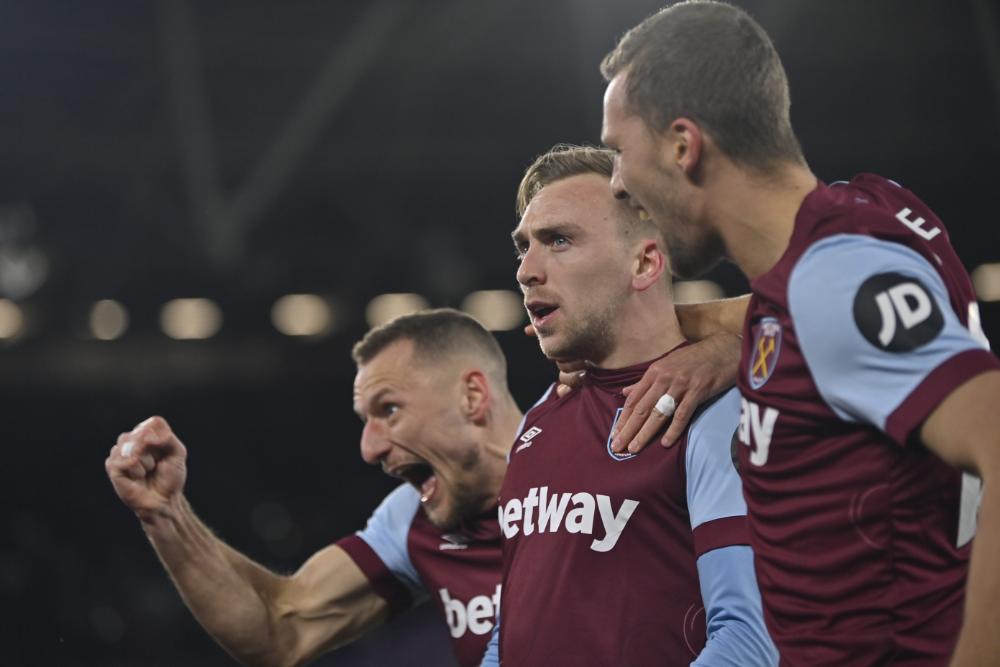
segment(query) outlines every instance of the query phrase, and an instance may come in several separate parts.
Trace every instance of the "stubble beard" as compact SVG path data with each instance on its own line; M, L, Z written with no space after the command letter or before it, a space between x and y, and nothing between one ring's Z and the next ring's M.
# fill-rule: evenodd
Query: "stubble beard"
M669 229L665 234L668 246L668 253L671 263L671 271L674 276L683 279L697 278L715 267L724 257L724 246L720 238L713 233L707 233L700 238L693 242L681 239Z
M667 199L660 202L662 214L657 222L662 231L667 243L667 251L671 264L671 273L676 277L684 279L696 278L713 268L725 256L725 249L721 239L715 231L704 228L703 223L696 220L694 215L678 200Z
M599 365L609 355L615 344L615 337L612 325L617 311L613 303L601 311L589 315L578 325L569 325L561 342L554 341L549 337L543 337L539 339L542 351L550 359L556 361L589 361Z
M471 519L480 514L487 499L483 494L484 484L467 482L464 476L448 486L447 491L446 505L425 513L428 519L439 529L445 531L453 530L466 520ZM481 455L477 449L469 449L459 463L459 467L464 473L480 468Z

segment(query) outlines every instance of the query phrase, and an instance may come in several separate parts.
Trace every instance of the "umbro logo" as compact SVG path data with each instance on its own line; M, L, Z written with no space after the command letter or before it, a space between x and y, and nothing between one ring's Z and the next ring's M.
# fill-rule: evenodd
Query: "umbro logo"
M460 533L446 533L441 535L442 542L439 546L439 550L460 550L467 549L468 545L471 540L468 536Z
M533 444L532 440L544 430L534 425L519 437L521 444L515 449L515 453L527 448Z

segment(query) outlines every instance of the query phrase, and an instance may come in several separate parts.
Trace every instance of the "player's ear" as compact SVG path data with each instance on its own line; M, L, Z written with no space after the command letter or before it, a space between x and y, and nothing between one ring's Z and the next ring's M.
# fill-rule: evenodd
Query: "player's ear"
M469 421L480 426L486 423L491 397L491 389L486 375L481 370L469 370L462 373L462 405L464 414Z
M670 152L668 156L668 164L673 164L691 178L699 166L701 160L704 140L704 136L700 127L691 119L681 117L674 120L670 125L666 134L669 140L668 144Z
M637 244L634 274L632 278L632 288L638 291L642 291L657 283L668 269L667 259L656 241L651 239L646 239Z

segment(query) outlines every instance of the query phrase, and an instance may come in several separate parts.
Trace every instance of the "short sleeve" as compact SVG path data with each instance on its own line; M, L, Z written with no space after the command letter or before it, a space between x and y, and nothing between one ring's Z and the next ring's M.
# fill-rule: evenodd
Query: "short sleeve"
M393 606L407 606L410 601L421 599L426 596L420 577L409 556L407 538L414 517L419 508L419 494L410 484L402 484L388 495L370 517L365 528L356 534L338 542L359 566L372 583L375 590Z
M739 422L740 394L734 389L727 392L697 415L689 427L685 460L687 476L687 501L697 558L711 550L726 546L750 544L746 520L746 508L741 482L732 458L731 443Z
M918 253L903 245L861 235L843 234L818 241L801 257L790 277L788 291L789 308L801 350L821 396L840 419L873 425L901 444L945 396L967 379L995 365L995 360L962 324L951 307L948 292L938 271Z

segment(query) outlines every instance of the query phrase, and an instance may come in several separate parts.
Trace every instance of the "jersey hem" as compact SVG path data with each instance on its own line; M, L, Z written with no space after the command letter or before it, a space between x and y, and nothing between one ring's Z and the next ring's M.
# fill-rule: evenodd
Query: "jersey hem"
M413 598L410 592L393 574L377 554L363 538L355 534L343 538L335 544L343 549L361 570L369 581L374 591L388 603L391 615L395 615L408 609L413 604Z
M974 349L959 353L950 358L929 373L909 396L886 420L885 432L898 444L905 445L930 414L949 394L966 381L985 371L1000 369L1000 361L986 350Z

